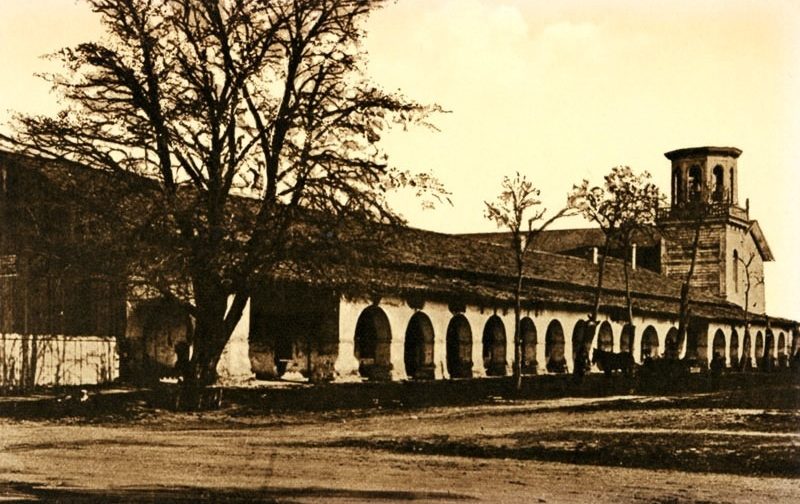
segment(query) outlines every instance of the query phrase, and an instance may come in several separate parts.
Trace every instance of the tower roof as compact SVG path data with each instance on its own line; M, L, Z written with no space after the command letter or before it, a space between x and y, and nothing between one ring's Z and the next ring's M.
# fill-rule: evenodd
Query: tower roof
M692 147L679 149L667 152L664 154L668 159L673 160L689 157L718 155L731 157L735 159L741 155L742 150L734 147L722 147L706 146L704 147Z

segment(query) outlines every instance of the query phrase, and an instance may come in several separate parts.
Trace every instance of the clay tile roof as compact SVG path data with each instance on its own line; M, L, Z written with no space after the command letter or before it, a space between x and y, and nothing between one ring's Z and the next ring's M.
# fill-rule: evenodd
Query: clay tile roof
M604 235L599 228L579 228L575 229L544 230L537 238L535 245L536 250L552 252L562 252L591 247L596 247L600 248L604 245L605 239ZM654 227L645 231L635 233L633 239L634 243L641 247L648 247L657 246L660 242L660 236L658 230ZM504 245L508 242L508 233L502 232L492 233L468 233L461 236Z

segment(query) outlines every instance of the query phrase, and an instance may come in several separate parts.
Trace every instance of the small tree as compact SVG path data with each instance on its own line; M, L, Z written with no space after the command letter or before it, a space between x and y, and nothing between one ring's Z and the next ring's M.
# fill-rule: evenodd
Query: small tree
M744 330L745 338L749 339L750 333L749 310L749 300L751 289L756 286L764 283L764 275L758 275L751 271L752 264L756 256L756 252L751 252L747 259L736 255L737 262L741 264L745 273L744 277L745 281L744 290L745 299L744 304ZM749 356L742 354L742 362L744 363ZM740 267L736 263L734 267Z
M499 227L509 231L509 237L514 259L516 278L514 293L514 355L513 374L516 390L521 389L522 375L523 342L520 329L522 284L526 262L526 255L542 231L558 219L567 215L571 210L570 204L545 220L546 209L539 208L542 203L539 199L540 191L523 175L517 172L514 178L504 177L500 194L494 202L485 202L485 216Z
M706 191L700 186L691 188L690 197L678 207L672 208L671 212L683 222L690 221L693 235L690 253L690 264L681 284L678 319L678 334L674 341L666 343L672 348L665 348L665 356L678 356L680 349L687 343L687 335L691 317L691 292L690 288L696 267L700 244L701 231L704 224L713 211L714 207L709 196L710 191ZM672 233L680 234L680 229L673 228L671 219L659 219L657 222L659 230L662 236L669 237ZM687 358L691 357L687 351Z
M627 313L627 322L633 327L633 306L630 287L630 252L636 233L642 232L654 224L659 203L662 198L657 187L652 183L650 174L646 171L637 175L628 166L617 166L604 178L604 186L589 187L589 182L585 180L573 189L573 199L578 209L586 219L598 225L604 236L604 251L600 260L597 283L592 311L589 315L588 335L584 335L584 344L594 337L600 304L606 260L612 244L620 246L623 252Z

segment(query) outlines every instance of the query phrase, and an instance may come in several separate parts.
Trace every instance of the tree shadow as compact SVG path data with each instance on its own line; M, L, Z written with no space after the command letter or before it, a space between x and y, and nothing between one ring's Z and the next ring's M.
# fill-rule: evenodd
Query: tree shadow
M291 488L283 487L266 487L251 489L188 487L187 486L161 487L148 487L101 489L86 489L45 487L28 483L11 482L0 484L0 500L6 503L52 502L68 504L123 503L141 503L178 504L199 502L232 504L253 502L281 504L290 504L295 502L326 501L331 499L396 502L401 501L434 501L438 502L461 501L472 501L477 499L468 495L445 492L435 492L392 490L369 490L310 487Z

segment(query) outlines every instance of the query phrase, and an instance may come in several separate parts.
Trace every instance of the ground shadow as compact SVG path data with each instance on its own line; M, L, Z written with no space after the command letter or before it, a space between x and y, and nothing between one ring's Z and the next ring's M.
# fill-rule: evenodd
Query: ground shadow
M326 501L333 499L394 502L426 500L440 502L471 501L476 499L471 496L446 492L421 492L397 490L368 490L315 487L288 488L284 487L265 487L253 489L224 489L180 486L168 488L162 487L149 487L102 489L103 490L45 487L26 483L10 482L0 484L0 500L6 503L52 502L68 504L131 503L183 504L196 502L233 504L250 502L290 504L301 500Z

